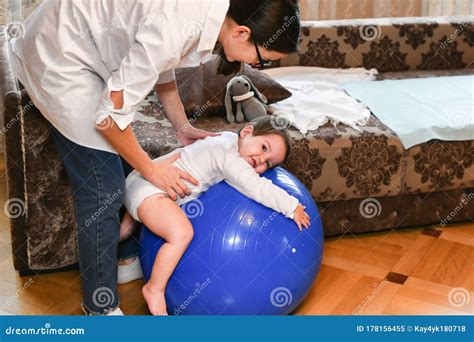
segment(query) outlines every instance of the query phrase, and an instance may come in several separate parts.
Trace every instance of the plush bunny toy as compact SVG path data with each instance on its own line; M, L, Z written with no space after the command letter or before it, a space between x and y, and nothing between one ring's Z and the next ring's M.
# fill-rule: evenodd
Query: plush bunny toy
M231 79L228 84L225 99L225 104L228 122L232 123L236 121L240 123L246 119L249 121L267 115L267 98L259 92L249 78L245 76L238 76ZM233 104L235 102L236 112L234 115Z

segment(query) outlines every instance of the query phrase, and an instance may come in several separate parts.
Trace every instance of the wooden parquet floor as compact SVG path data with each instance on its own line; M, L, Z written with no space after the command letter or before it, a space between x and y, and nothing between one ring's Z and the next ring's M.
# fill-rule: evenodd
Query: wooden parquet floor
M474 313L474 223L392 231L354 236L348 235L326 240L321 270L308 295L295 312L296 315L385 314L456 314L465 315ZM80 315L81 289L78 271L20 277L13 267L9 222L2 209L0 215L0 314L49 315ZM122 310L128 315L142 315L149 314L141 294L142 280L119 286ZM0 181L0 203L6 202L6 187L4 176ZM4 174L3 157L0 163L0 172Z

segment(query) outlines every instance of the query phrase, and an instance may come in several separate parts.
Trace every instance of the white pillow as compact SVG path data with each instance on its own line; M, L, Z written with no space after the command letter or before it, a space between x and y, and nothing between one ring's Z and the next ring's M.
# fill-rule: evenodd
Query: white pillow
M355 68L345 69L336 69L315 67L299 66L292 66L290 67L280 67L262 70L266 74L274 79L278 82L293 81L326 81L338 84L355 80L361 80L365 79L370 80L374 79L378 74L376 69Z

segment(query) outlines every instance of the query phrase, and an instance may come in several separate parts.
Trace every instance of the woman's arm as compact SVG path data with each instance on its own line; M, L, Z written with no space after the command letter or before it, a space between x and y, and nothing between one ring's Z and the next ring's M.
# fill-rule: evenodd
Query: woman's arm
M178 138L183 145L186 146L199 139L202 139L208 136L214 136L218 135L194 128L189 121L185 113L184 107L180 98L175 79L174 81L156 85L155 90L158 96L167 116L176 132Z
M183 198L186 194L190 194L189 190L182 181L182 178L198 186L198 181L187 173L172 165L172 164L180 155L158 162L153 162L139 144L130 125L122 131L115 123L113 119L109 116L98 125L96 127L102 134L117 152L121 156L146 179L159 188L165 190L172 199L176 201L176 194ZM123 107L123 91L114 91L110 93L110 99L114 105L115 110Z

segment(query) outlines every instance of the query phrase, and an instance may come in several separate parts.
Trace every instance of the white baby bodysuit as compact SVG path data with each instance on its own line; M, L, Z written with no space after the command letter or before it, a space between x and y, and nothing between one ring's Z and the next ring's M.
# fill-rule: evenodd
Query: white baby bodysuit
M177 200L177 204L181 205L194 199L211 186L223 180L246 196L265 206L285 215L286 217L293 218L293 214L299 202L296 198L272 183L269 179L262 177L240 156L238 148L238 134L231 132L222 132L220 136L205 138L183 148L178 149L169 154L159 157L155 161L167 158L180 152L180 158L174 162L175 166L187 172L198 180L200 184L196 186L186 181L185 182L193 194ZM125 197L125 205L129 213L133 216L135 220L140 221L137 213L140 206L146 198L155 194L165 194L165 191L158 188L146 180L135 170L126 178Z

